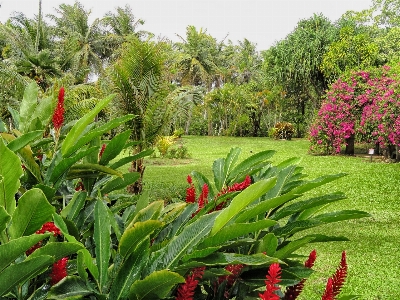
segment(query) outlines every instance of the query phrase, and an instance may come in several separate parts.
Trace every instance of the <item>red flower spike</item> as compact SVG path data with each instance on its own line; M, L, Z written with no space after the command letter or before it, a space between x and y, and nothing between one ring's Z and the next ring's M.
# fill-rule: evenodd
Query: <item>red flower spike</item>
M67 270L67 265L68 259L69 258L65 257L54 263L52 269L52 273L50 274L51 280L51 285L55 285L56 284L68 275Z
M334 300L333 286L333 282L332 278L329 278L323 295L321 299L322 300Z
M344 284L346 276L347 276L347 269L346 254L343 250L340 264L332 278L333 284L333 293L335 297L338 296Z
M64 111L65 113L64 106L64 94L65 92L64 87L61 87L59 91L58 98L57 106L54 112L52 120L53 124L54 127L56 131L59 131L64 121Z
M304 265L304 266L308 268L312 268L314 265L316 258L316 250L314 249L309 255L308 259L307 260Z
M192 179L190 175L187 176L187 181L189 185L192 185Z
M43 224L41 229L36 231L36 234L43 234L47 232L52 232L53 234L53 236L57 236L61 235L61 232L59 228L55 226L53 222L48 222L44 224ZM26 255L28 256L36 250L42 246L42 241L39 241L39 242L26 251Z
M99 160L100 160L106 148L106 144L103 144L100 150L99 155Z
M193 269L190 274L186 277L185 282L185 283L180 285L178 289L177 294L176 300L193 300L194 293L200 279L202 279L203 275L204 275L205 267L199 267L194 269Z
M266 286L266 290L263 294L259 294L260 298L263 300L280 300L279 296L275 294L275 291L279 290L279 286L275 286L280 282L281 269L278 263L274 263L270 265L268 273L266 276L267 280L265 282Z

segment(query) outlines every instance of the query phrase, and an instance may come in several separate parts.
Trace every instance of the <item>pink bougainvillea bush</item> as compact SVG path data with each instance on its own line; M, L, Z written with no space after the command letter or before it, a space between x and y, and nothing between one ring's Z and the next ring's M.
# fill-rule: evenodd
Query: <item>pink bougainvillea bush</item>
M377 145L381 148L386 148L400 144L400 78L396 73L396 68L386 66L365 71L353 72L342 77L332 84L310 129L311 153L330 154L340 153L342 145L347 145L350 138L354 138L358 142L363 142Z

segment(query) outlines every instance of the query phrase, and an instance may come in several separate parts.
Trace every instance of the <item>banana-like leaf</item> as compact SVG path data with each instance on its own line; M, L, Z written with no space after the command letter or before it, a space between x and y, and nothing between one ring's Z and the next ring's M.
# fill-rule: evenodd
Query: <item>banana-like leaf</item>
M192 171L191 173L192 177L196 180L197 184L196 188L197 188L198 191L201 191L204 184L208 184L207 185L209 189L209 198L213 199L219 191L216 191L215 189L207 177L201 173L196 171Z
M62 281L51 288L46 298L47 299L81 299L85 296L90 296L88 295L95 294L93 292L81 278L74 276L68 276Z
M265 180L259 181L251 185L240 193L234 198L232 200L228 207L221 211L218 217L216 218L215 223L211 231L211 236L216 234L226 225L232 220L246 207L259 198L263 195L274 186L276 182L276 178L273 178Z
M371 217L371 215L370 214L363 211L355 210L341 210L343 211L339 211L327 213L316 216L311 219L327 223L329 223L341 221L360 218Z
M45 127L49 122L52 117L55 106L55 104L51 96L46 98L42 98L39 102L34 111L31 117L31 120L33 120L30 125L29 130L29 131L40 130L44 131L43 130ZM36 120L36 122L33 121Z
M266 253L266 255L270 256L274 256L278 245L278 240L276 236L272 233L268 233L261 239L257 245L256 249L256 253Z
M79 138L74 145L71 146L71 147L66 154L63 154L63 158L71 155L76 151L93 140L100 137L100 136L114 128L128 121L133 118L133 115L126 115L112 120L96 128L90 130L85 134ZM99 157L95 156L95 161L97 161Z
M20 106L20 110L19 114L20 118L19 123L19 130L24 133L28 132L32 118L32 116L38 103L37 99L38 97L38 87L36 83L32 82L27 85L27 86L24 92L23 99Z
M111 253L110 251L111 237L110 238L111 231L111 227L108 215L107 208L101 200L97 200L95 207L94 237L96 248L95 247L96 258L96 262L99 272L99 276L98 283L101 294L106 290L107 286L108 278L108 270L110 257Z
M95 171L106 174L118 176L118 177L123 178L123 174L120 172L105 166L99 164L89 163L84 163L80 164L76 164L72 166L71 166L70 170L74 171L75 170L84 170Z
M204 240L200 246L202 248L206 248L221 245L227 241L240 237L244 236L252 232L256 232L267 228L275 225L277 221L266 219L255 222L249 223L236 223L228 225L222 229L214 235L209 237Z
M301 220L297 221L289 222L284 226L277 228L272 231L276 236L280 238L283 237L287 237L293 235L294 233L302 231L311 228L319 226L323 224L325 224L321 221L312 219L308 219L304 220Z
M142 222L148 220L157 220L161 214L162 211L164 206L164 201L160 200L161 201L155 201L150 204L146 207L141 210L136 214L135 215L133 219L129 224L126 229L128 229L132 227L137 222Z
M4 207L5 206L0 206L0 233L5 229L7 228L7 223L10 221L11 217L7 212ZM1 184L2 179L1 181L0 179L0 187L2 183Z
M105 107L109 104L109 102L116 96L112 94L98 102L96 106L87 114L76 122L75 124L68 133L61 146L61 151L64 158L70 155L74 152L71 151L85 129L94 119L99 112Z
M225 181L225 177L226 175L224 169L225 164L225 160L224 158L220 158L216 160L215 160L212 167L214 178L214 180L215 186L218 191L222 190L222 188L224 185Z
M46 271L46 267L50 265L54 262L53 257L49 256L41 256L30 260L26 260L20 263L12 265L3 270L0 274L0 296L4 295L10 291L16 286L23 283L32 278Z
M148 149L136 154L131 156L125 157L117 161L110 166L110 168L115 169L117 169L122 166L133 161L149 156L155 151L151 149Z
M40 241L49 236L51 234L36 234L19 238L8 242L4 244L0 245L0 272L13 262L20 256Z
M83 192L77 191L79 192L75 192L72 198L68 204L61 212L61 216L69 220L75 220L84 206L86 200L87 194L87 192Z
M129 173L123 174L123 178L116 178L107 183L101 190L101 194L104 195L116 190L120 190L123 189L129 185L133 184L135 182L140 178L140 174L137 172L131 172Z
M12 217L12 222L9 228L9 233L11 238L15 239L25 235L29 235L34 233L41 228L44 223L51 220L55 209L47 200L47 199L43 192L39 189L31 189L24 193L18 202L18 206L15 211Z
M150 234L151 234L157 229L161 227L163 223L157 220L146 220L148 221L134 223L133 227L126 230L123 234L120 241L119 248L119 252L123 259L124 258L134 252L137 247L147 239L149 239Z
M208 256L204 258L199 258L195 260L185 264L180 265L177 269L182 270L189 269L201 266L223 266L233 264L244 264L250 266L255 266L270 265L271 263L278 262L278 259L275 257L270 257L265 255L261 253L251 255L247 255L234 253L228 253L218 252Z
M11 151L16 152L18 151L30 143L38 138L43 135L43 131L41 130L37 130L39 131L35 131L29 132L20 136L9 142L9 144L7 146Z
M201 217L194 222L186 226L179 235L175 236L162 251L161 255L156 258L151 264L150 269L152 271L163 269L170 269L174 267L184 255L190 252L195 249L198 244L209 234L212 227L215 219L220 212L214 212L209 214L208 214Z
M81 277L85 279L85 275L87 276L86 272L84 271L85 267L89 270L94 279L98 281L99 277L99 272L97 266L94 264L93 259L90 254L88 250L86 248L79 251L78 252L78 257L77 261L78 267L78 271Z
M131 134L131 130L128 130L114 136L107 145L100 159L99 164L104 165L105 165L117 156L124 148L125 144L128 140Z
M317 187L321 186L325 184L341 178L347 175L348 174L342 173L338 173L340 174L322 176L315 179L311 181L304 182L302 185L295 188L291 191L293 193L302 194L311 190Z
M37 163L34 158L33 153L30 146L28 145L18 151L19 156L20 156L25 167L29 170L39 183L43 182L42 176L39 165Z
M159 271L155 271L148 276L142 280L135 282L130 289L130 299L141 300L151 300L162 299L166 297L174 286L180 283L184 283L185 279L180 275L176 273L172 272L168 270L163 270Z
M296 198L300 197L302 195L291 193L291 192L281 196L270 199L267 199L261 202L251 206L245 209L240 213L235 221L236 222L244 222L263 214L266 214L269 210L274 208Z
M67 158L62 159L55 167L53 171L52 171L50 175L49 182L56 184L65 173L77 162L84 157L88 155L97 150L97 148L93 147L86 150L79 152L74 156Z
M208 256L213 253L217 251L222 247L218 246L215 246L217 247L211 247L194 251L184 256L183 255L182 262L184 262L184 263L197 258L203 258Z
M166 224L170 224L172 222L182 213L186 206L186 203L180 202L182 203L174 203L167 206L162 213L162 217L160 220L164 223ZM168 209L167 211L165 210Z
M225 177L231 172L235 165L241 152L241 149L237 147L233 148L232 148L226 158L225 161L224 169Z
M290 205L284 207L280 209L272 215L270 217L271 219L278 220L295 213L303 211L307 209L323 205L334 202L340 200L347 198L343 193L339 192L338 193L334 193L321 196L309 199L304 201L300 201Z
M120 267L111 287L109 295L109 299L127 299L131 287L133 283L140 279L141 274L143 270L146 266L148 261L150 251L149 248L149 241L140 244L138 248L126 259Z
M239 180L239 178L243 178L247 175L246 173L253 167L260 164L261 163L272 157L276 152L277 151L271 150L267 150L255 154L249 157L234 167L230 173L229 174L226 180L226 184L228 185Z
M16 202L14 197L20 187L20 183L19 179L23 173L22 168L19 167L21 163L17 155L7 148L3 141L4 140L0 140L0 158L1 156L0 165L0 206L4 207L4 208L8 214L12 215L16 207Z
M61 242L55 242L51 243L48 243L44 246L37 249L28 257L28 259L32 259L36 257L38 257L42 255L49 255L53 257L54 257L55 261L57 261L72 254L76 253L80 250L84 248L84 247L81 243Z

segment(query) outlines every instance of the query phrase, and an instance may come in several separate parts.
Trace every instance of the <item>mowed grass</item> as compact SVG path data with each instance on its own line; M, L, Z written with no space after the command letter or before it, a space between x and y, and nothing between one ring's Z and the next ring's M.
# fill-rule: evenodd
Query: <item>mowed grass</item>
M298 253L306 255L314 248L317 252L317 259L314 269L316 271L306 284L306 288L299 299L321 299L327 278L333 274L340 261L342 251L346 250L349 269L346 283L341 295L349 294L359 295L361 299L400 299L400 196L400 164L386 163L380 160L372 160L363 156L352 157L344 156L314 156L307 154L309 144L307 140L278 141L267 138L200 137L189 136L182 139L191 155L190 159L175 160L171 159L149 158L145 160L146 168L144 177L145 189L150 191L153 198L163 198L167 195L172 198L182 198L185 192L187 175L193 170L199 171L211 178L213 161L218 158L225 157L232 147L242 148L241 160L257 152L268 149L277 151L271 160L275 164L292 157L301 157L300 167L304 167L304 172L310 180L326 174L348 173L345 177L310 192L309 196L338 191L343 191L348 198L333 204L325 211L355 209L369 212L372 217L336 223L310 230L313 233L348 237L350 242L315 243L303 249Z

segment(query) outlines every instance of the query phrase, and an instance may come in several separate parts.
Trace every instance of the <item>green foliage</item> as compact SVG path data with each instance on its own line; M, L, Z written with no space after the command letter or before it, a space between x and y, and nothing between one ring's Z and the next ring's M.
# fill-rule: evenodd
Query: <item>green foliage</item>
M294 128L292 124L288 122L278 122L280 123L276 123L273 130L273 137L276 139L282 139L291 140L292 137L294 133Z

